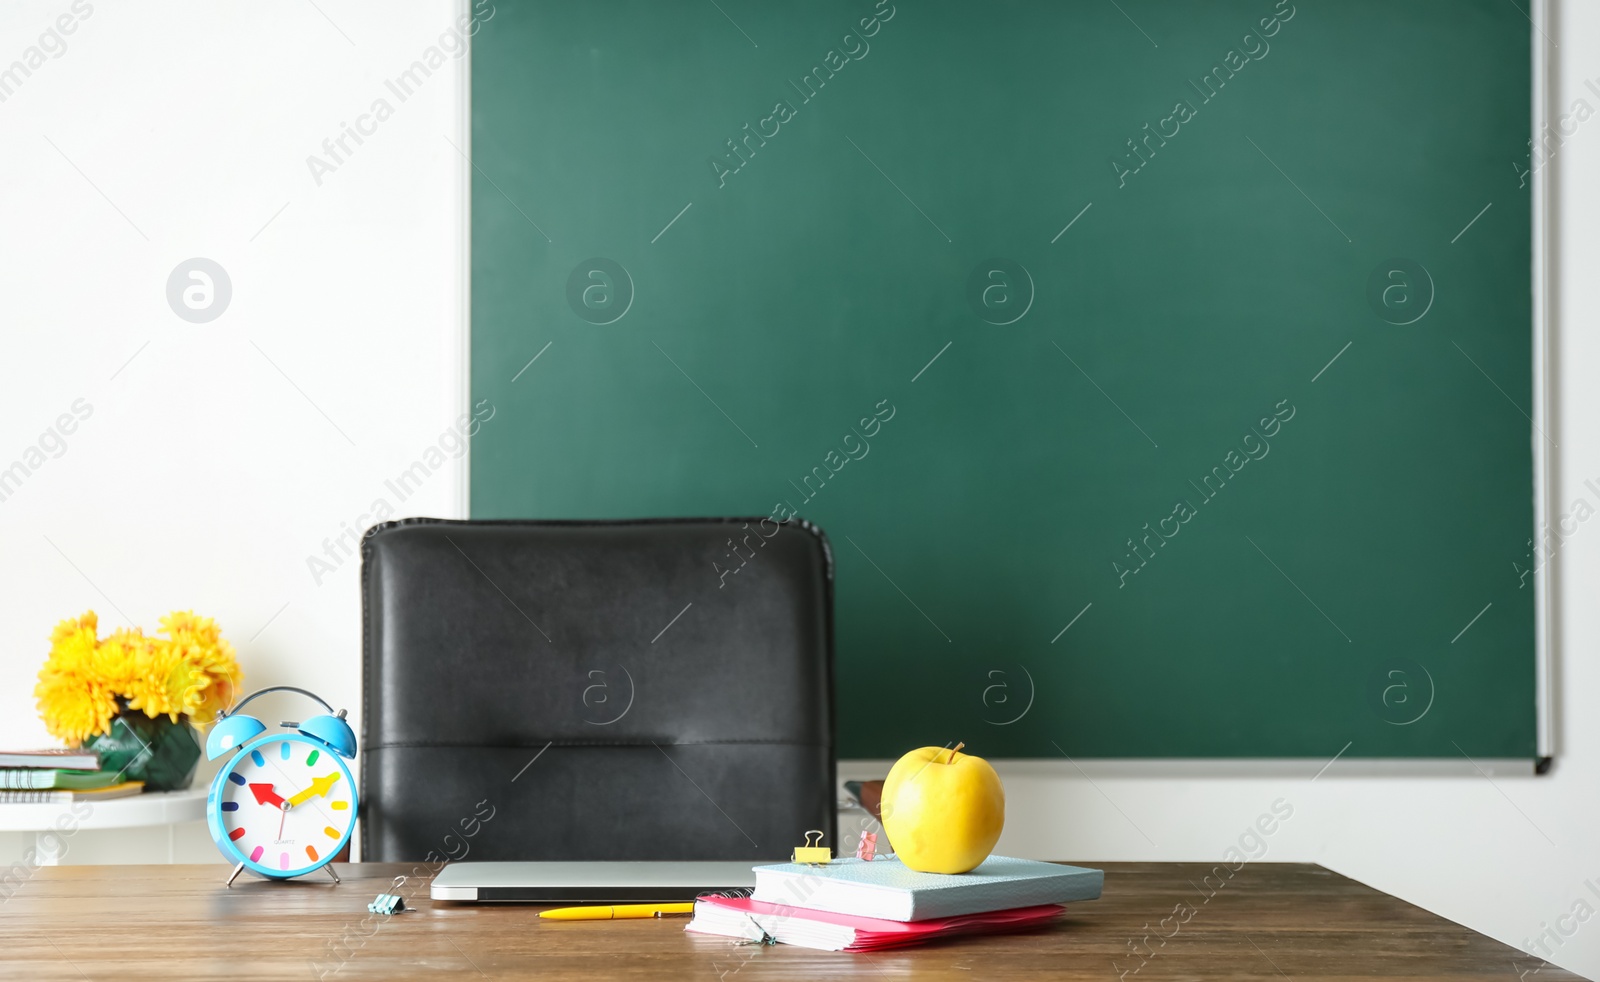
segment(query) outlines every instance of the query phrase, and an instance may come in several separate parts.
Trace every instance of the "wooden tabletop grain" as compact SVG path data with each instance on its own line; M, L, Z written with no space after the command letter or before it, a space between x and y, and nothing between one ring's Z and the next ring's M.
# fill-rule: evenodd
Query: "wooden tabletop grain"
M282 980L301 979L560 980L664 982L849 979L1002 982L1027 979L1104 980L1448 980L1515 979L1541 964L1517 950L1325 869L1305 864L1248 864L1225 880L1203 864L1092 864L1107 870L1102 900L1074 905L1058 924L1028 934L957 939L922 948L858 955L782 946L745 946L683 933L684 918L604 922L540 922L536 907L435 904L427 899L428 869L395 864L340 864L341 886L320 873L298 881L270 882L244 877L226 890L224 865L46 867L0 884L0 977L34 980ZM383 918L365 908L380 891L401 893L418 911ZM1579 977L1545 965L1537 982L1561 982ZM397 889L392 878L418 872Z

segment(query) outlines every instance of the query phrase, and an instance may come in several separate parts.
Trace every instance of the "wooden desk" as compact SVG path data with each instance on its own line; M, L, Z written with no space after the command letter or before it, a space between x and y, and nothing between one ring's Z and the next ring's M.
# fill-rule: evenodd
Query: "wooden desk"
M861 955L821 952L786 946L736 948L724 940L684 934L682 920L540 923L531 907L432 904L422 879L399 888L421 911L384 918L368 914L365 906L411 866L388 864L340 865L341 886L321 874L282 884L247 878L224 890L225 866L67 866L37 869L0 904L0 976L36 980L248 980L329 979L552 980L671 982L851 979L999 981L1030 979L1114 981L1120 968L1128 980L1324 980L1375 977L1412 980L1516 979L1514 964L1531 971L1538 963L1512 948L1322 868L1300 864L1249 864L1208 899L1197 887L1211 867L1200 864L1106 864L1105 898L1074 906L1061 924L1026 935L955 940L934 947ZM1560 982L1580 977L1546 966L1537 982ZM1194 905L1186 923L1163 922L1180 902Z

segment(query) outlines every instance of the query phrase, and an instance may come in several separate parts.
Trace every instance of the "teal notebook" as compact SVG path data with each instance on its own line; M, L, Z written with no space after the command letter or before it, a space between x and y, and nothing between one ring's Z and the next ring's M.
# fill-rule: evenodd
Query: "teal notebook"
M1057 904L1096 899L1101 895L1104 873L1099 870L992 855L971 872L960 874L922 873L908 869L896 858L873 860L841 859L825 865L781 864L755 867L755 900L822 911L907 922L980 913L1043 904Z

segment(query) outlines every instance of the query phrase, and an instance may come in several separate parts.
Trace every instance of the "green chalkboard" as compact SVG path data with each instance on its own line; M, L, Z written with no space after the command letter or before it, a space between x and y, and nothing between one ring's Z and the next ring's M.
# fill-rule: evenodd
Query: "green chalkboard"
M495 408L471 446L471 514L479 519L798 514L827 530L837 569L838 733L843 757L882 757L959 738L987 757L1221 757L1533 757L1535 749L1534 461L1529 156L1532 24L1503 0L907 2L903 0L500 2L472 40L472 397ZM764 576L758 539L708 562L701 603L736 603L741 578Z

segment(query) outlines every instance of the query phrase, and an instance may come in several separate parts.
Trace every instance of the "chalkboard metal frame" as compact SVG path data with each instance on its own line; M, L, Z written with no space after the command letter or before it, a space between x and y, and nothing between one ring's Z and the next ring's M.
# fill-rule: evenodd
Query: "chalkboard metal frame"
M1536 433L1553 431L1549 354L1550 270L1549 259L1549 178L1546 167L1532 172L1531 196L1533 245L1533 350L1534 434L1530 434L1534 458L1535 506L1535 536L1548 527L1554 485L1551 469L1552 462L1544 441ZM1534 572L1536 633L1537 773L1547 773L1556 754L1556 684L1553 645L1553 592L1547 563ZM1549 119L1550 74L1554 69L1546 39L1556 25L1552 22L1550 0L1532 0L1529 12L1535 28L1532 38L1532 140L1537 143Z

